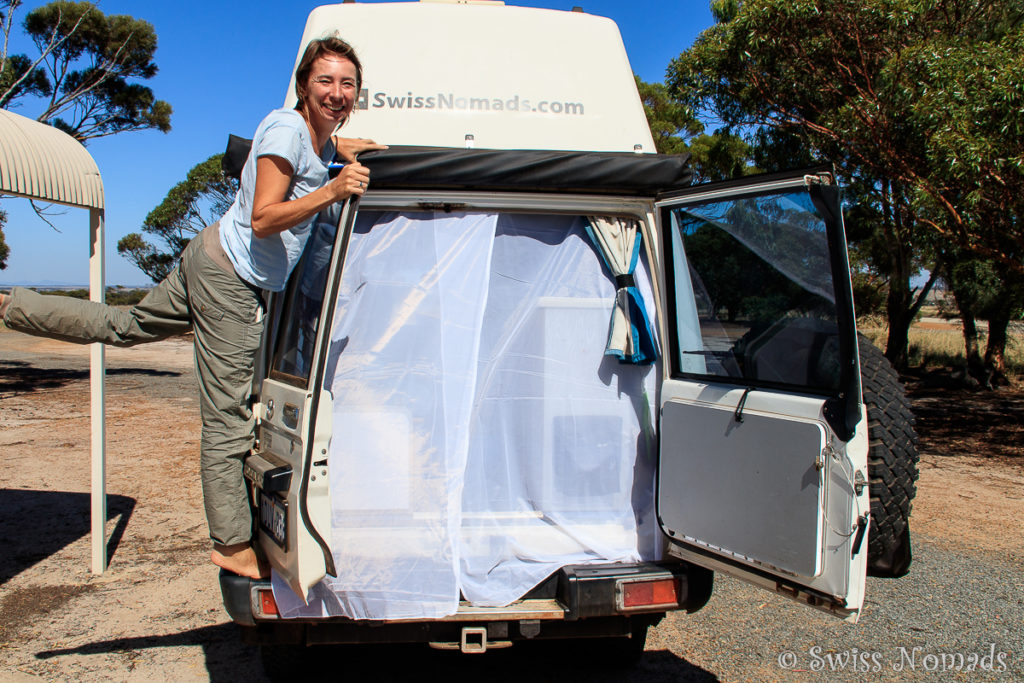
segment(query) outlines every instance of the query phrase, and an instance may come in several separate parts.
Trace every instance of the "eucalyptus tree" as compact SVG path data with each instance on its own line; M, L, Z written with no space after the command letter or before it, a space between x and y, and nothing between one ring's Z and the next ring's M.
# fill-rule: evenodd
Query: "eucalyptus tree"
M151 23L126 15L105 15L94 3L57 0L28 11L20 27L35 49L30 55L12 51L19 27L15 17L23 4L22 0L0 0L0 108L11 109L63 130L84 143L91 139L125 132L154 129L167 133L171 127L172 105L155 97L151 89L141 83L154 77L157 72L154 56L157 46L157 35ZM3 218L0 214L0 244L3 244ZM0 258L0 270L6 264Z
M718 22L670 64L668 83L674 97L693 110L709 110L726 123L740 129L769 130L790 136L835 164L846 178L858 178L873 203L881 237L889 246L878 269L889 278L887 355L898 367L906 364L908 331L914 309L920 305L922 292L909 287L923 253L922 242L939 237L1013 266L1016 249L1024 244L1024 234L1018 221L995 240L993 231L979 224L974 213L955 203L969 186L986 184L990 171L1020 169L1019 138L1011 140L1021 124L1018 92L1021 85L1018 35L1022 10L1011 3L967 0L720 0L712 4ZM971 51L980 48L992 55L989 70L972 70ZM988 125L964 127L967 120L980 107L989 107ZM956 167L956 173L936 170L939 157ZM965 95L958 86L968 79L978 96ZM961 156L974 153L977 163L964 165ZM995 130L1017 116L1014 128ZM929 102L949 102L950 106L928 106Z
M0 22L3 28L3 43L0 54L0 107L7 108L18 104L30 111L38 121L54 125L82 141L128 131L150 129L170 131L171 105L156 99L151 89L137 82L151 79L158 71L153 60L157 45L156 33L151 23L126 15L105 15L93 3L58 0L34 9L26 15L22 27L38 52L35 56L8 53L14 26L14 13L22 4L20 0L6 0L0 4Z
M6 269L6 261L9 254L9 248L4 238L2 227L5 224L7 215L1 208L0 211L0 270Z
M657 151L663 154L689 153L696 182L706 182L726 179L755 172L757 167L752 164L752 148L742 137L725 128L707 134L705 124L693 110L673 98L667 86L662 83L648 83L636 76L637 86Z
M155 238L157 243L148 242L141 233L130 233L118 241L117 251L141 270L155 282L161 282L179 261L182 252L193 236L224 214L230 206L238 189L237 181L225 176L221 167L222 154L217 154L191 168L185 179L172 187L160 204L148 214L142 225L142 231Z

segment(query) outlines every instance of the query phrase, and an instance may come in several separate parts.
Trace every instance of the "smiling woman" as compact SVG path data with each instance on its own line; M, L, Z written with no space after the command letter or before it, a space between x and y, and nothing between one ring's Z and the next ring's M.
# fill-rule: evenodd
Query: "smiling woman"
M328 37L309 44L297 67L295 89L298 100L294 112L278 109L261 124L261 130L274 115L280 113L280 123L271 122L285 129L298 126L298 136L290 136L289 141L299 144L300 152L325 152L330 141L332 147L342 141L338 138L331 139L332 132L346 122L351 114L361 82L361 65L352 47L337 37ZM251 229L257 237L264 238L295 228L297 222L307 227L313 215L330 204L355 194L363 194L369 181L368 171L355 161L355 153L342 147L341 155L351 161L334 180L327 182L321 178L321 168L312 168L320 187L305 196L289 201L284 199L299 170L288 156L271 153L258 154L256 179L251 216ZM304 144L305 132L296 117L297 112L311 137L308 145Z
M137 305L126 312L104 304L45 296L16 287L10 298L0 295L0 313L8 327L32 334L81 343L99 342L125 347L193 330L202 422L201 471L207 520L214 545L211 561L226 570L255 578L265 573L250 545L252 525L241 462L253 443L253 423L249 400L255 356L263 329L263 290L280 291L304 249L313 219L322 209L364 192L369 182L369 171L355 160L360 151L384 148L370 141L331 137L335 130L349 119L361 79L361 66L352 48L335 35L310 42L296 72L297 108L273 110L258 127L235 201L221 219L201 232L185 249L180 264ZM334 179L328 177L328 165L338 154L348 162Z

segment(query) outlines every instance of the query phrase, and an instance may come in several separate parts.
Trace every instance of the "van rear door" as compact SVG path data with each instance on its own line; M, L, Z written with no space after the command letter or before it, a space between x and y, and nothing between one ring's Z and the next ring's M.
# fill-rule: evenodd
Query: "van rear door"
M838 192L830 172L820 170L696 187L658 199L656 206L660 225L663 287L667 314L665 378L660 399L660 445L658 515L672 555L741 578L839 616L855 621L862 606L866 567L868 512L866 423L862 416L852 296Z
M274 297L269 319L274 325L267 333L269 352L259 394L257 441L255 453L246 460L245 475L252 483L258 518L258 543L281 578L304 600L310 587L335 570L329 544L330 522L330 490L327 472L327 453L332 431L331 393L323 389L323 378L329 335L317 335L317 331L329 325L333 307L321 305L331 299L340 277L340 259L332 258L337 250L343 250L347 227L355 211L352 201L326 209L315 220L304 254L283 293Z

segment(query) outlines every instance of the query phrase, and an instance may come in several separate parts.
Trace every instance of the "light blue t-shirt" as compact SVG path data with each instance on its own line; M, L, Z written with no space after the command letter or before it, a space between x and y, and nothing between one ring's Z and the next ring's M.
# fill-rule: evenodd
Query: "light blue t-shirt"
M232 205L220 220L220 242L237 274L249 283L271 291L282 291L305 246L315 214L296 226L277 234L262 238L256 237L251 228L252 207L256 176L256 160L263 156L277 156L288 162L293 170L292 182L284 199L291 200L308 194L324 186L328 180L328 162L335 156L334 144L329 141L319 155L314 148L311 134L304 118L295 109L279 109L272 112L262 121L253 138L252 148L241 174L240 188Z

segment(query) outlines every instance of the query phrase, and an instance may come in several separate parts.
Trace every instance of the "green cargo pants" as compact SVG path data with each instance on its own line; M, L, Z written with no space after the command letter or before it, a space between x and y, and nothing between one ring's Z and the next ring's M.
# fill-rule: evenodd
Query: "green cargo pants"
M35 335L79 343L97 342L126 347L194 330L195 369L198 375L202 426L200 467L207 520L213 542L226 545L247 542L251 539L251 514L242 471L244 458L253 443L253 420L249 402L255 359L264 326L262 293L236 276L220 246L216 223L192 240L185 250L178 266L131 310L123 310L103 304L59 296L44 296L27 289L15 288L4 321L9 328Z

